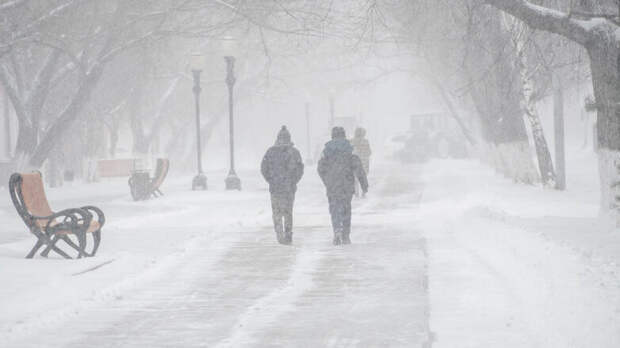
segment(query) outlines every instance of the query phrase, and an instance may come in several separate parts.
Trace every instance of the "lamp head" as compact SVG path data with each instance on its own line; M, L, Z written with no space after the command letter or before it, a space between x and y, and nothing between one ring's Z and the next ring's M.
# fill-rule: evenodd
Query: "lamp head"
M192 72L197 71L199 72L203 70L205 65L205 56L199 53L192 53L189 58L189 67Z
M224 36L226 37L222 38L221 45L221 49L223 56L228 57L228 56L233 57L238 56L239 52L239 45L238 41L235 37L231 36Z

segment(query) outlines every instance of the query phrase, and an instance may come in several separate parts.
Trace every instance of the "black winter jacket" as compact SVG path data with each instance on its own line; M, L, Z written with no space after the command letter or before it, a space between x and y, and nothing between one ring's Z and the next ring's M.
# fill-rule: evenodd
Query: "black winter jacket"
M261 172L266 181L269 182L270 193L294 193L297 188L297 184L303 175L304 167L299 151L294 147L292 143L279 143L269 148L263 158L261 165Z
M344 139L335 139L326 143L320 160L317 169L320 176L326 187L328 197L341 198L351 198L355 190L355 178L357 177L360 183L363 192L367 192L368 188L367 178L360 159L358 156L353 154L353 149L348 140Z

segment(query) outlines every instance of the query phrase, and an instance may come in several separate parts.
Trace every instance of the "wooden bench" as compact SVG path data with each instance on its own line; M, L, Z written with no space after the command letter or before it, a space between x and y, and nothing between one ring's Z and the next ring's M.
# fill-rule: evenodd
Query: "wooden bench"
M117 159L97 160L97 175L100 177L129 177L135 169L137 160L133 158L129 158L125 159Z
M27 254L26 258L32 258L42 246L46 247L41 254L45 258L52 250L65 258L72 259L69 255L55 245L60 239L78 252L77 258L95 255L101 241L101 229L105 223L105 216L99 208L92 206L84 206L80 208L66 209L55 213L51 209L46 197L41 172L25 174L15 173L10 177L9 186L11 198L18 213L37 240L31 251ZM86 252L87 234L93 235L94 244L90 253ZM77 240L77 244L69 237L74 236ZM96 215L97 219L93 221L93 215Z
M160 187L163 183L168 173L170 164L169 159L159 158L157 160L156 170L154 176L151 180L150 187L150 192L153 197L157 197L163 195L160 189Z
M154 197L162 196L163 194L160 188L166 177L169 169L169 159L159 158L157 160L156 168L153 178L149 177L148 171L137 171L133 172L131 177L128 180L131 195L134 200L145 200Z

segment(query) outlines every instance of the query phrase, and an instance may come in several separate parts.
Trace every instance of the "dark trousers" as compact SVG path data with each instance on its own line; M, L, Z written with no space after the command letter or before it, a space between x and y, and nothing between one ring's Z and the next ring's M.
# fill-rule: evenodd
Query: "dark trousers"
M290 238L292 234L293 220L293 216L292 216L295 193L284 192L286 193L272 193L271 195L272 213L275 231L279 241L283 241L283 238Z
M352 196L346 197L328 197L329 209L331 216L332 225L334 233L341 232L345 237L349 236L351 229L351 204Z

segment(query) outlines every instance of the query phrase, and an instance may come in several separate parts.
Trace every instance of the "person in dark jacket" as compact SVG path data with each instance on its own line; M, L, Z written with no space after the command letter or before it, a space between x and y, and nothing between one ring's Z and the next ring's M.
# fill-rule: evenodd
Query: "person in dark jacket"
M275 145L269 148L263 158L261 165L261 171L263 176L268 183L271 196L272 210L274 226L278 242L282 244L290 245L292 242L292 233L293 221L292 216L293 206L297 185L303 175L304 167L300 154L291 141L291 136L285 125L280 129Z
M367 193L368 187L367 178L360 159L358 156L353 154L353 148L347 139L344 128L335 126L332 130L332 140L326 143L320 160L318 164L318 172L326 188L334 235L333 245L346 244L350 244L351 218L351 202L355 189L355 178L359 180L363 193Z

